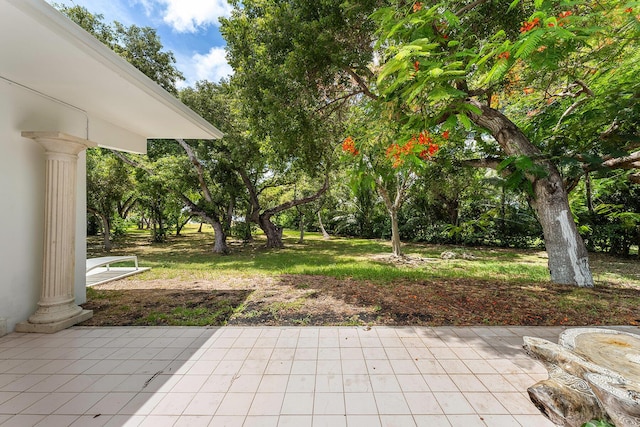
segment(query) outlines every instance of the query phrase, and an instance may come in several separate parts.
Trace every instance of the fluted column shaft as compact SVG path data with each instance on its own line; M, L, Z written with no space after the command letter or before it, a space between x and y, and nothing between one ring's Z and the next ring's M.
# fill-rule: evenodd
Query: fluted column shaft
M37 311L27 321L17 325L16 330L27 332L54 332L91 317L92 313L84 310L75 304L74 288L75 278L75 263L77 168L78 153L96 144L89 141L57 132L23 132L22 136L36 140L45 150L45 211L43 273L42 289Z

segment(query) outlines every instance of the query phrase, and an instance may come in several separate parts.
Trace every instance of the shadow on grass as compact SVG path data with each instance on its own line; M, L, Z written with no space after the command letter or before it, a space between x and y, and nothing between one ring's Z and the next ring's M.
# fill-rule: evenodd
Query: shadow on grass
M82 305L84 309L93 310L94 316L87 321L82 323L83 326L218 326L225 325L234 312L242 305L251 292L250 290L215 290L209 291L190 289L181 290L169 289L142 289L120 290L106 290L90 288L87 293L88 301Z

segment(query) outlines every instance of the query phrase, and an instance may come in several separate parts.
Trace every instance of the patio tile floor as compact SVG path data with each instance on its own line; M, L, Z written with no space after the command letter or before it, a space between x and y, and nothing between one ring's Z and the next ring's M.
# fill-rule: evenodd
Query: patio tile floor
M50 335L14 333L0 338L0 426L244 426L312 426L369 426L552 426L529 401L525 388L548 376L542 365L526 356L521 347L524 334L556 341L563 327L467 327L461 328L397 327L255 327L191 328L135 327L101 328L75 327Z

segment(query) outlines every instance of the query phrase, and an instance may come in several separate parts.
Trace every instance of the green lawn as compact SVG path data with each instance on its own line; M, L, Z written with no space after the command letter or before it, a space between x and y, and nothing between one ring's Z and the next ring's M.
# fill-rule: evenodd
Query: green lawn
M97 314L103 309L106 320L95 324L113 324L126 316L132 324L334 324L488 324L562 325L635 324L640 321L640 262L636 259L622 259L592 253L591 264L597 285L592 290L549 283L545 251L407 244L403 248L407 256L399 260L392 259L389 242L335 237L326 242L317 233L306 233L304 244L297 244L298 233L285 230L285 249L266 251L261 235L250 246L230 239L231 254L224 255L212 254L213 235L209 228L198 234L196 226L190 226L178 237L173 236L164 244L151 244L147 231L132 230L124 241L118 242L111 255L137 255L141 266L152 267L151 271L128 278L118 290L92 289L87 296ZM88 256L102 256L99 238L91 237L88 242ZM156 291L128 291L132 280L142 290L148 284ZM455 259L441 259L443 252L454 252ZM197 287L206 282L208 291ZM169 282L172 289L160 291Z

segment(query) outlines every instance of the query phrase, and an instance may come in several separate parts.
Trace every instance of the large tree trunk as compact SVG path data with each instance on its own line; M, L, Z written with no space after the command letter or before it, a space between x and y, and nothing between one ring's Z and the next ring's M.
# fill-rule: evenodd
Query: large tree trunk
M228 253L228 247L226 241L226 233L224 232L224 228L222 224L218 221L209 221L212 226L214 230L214 243L213 252L216 253L224 254Z
M87 208L87 210L97 216L100 220L102 224L103 236L103 247L106 252L110 252L112 248L112 243L110 239L110 222L109 217L101 213L96 210L91 208Z
M526 175L533 187L533 197L530 197L530 203L536 213L543 230L545 245L548 255L548 266L552 282L560 284L569 284L585 287L593 287L593 280L589 267L587 250L574 222L569 205L567 192L563 180L554 164L543 158L542 154L528 139L515 124L500 112L472 99L470 102L473 106L482 110L482 114L468 113L470 118L478 125L489 130L507 156L528 156L538 165L542 166L548 175L540 179L532 175Z
M110 252L112 248L112 243L110 237L110 223L109 218L105 215L100 214L103 226L103 241L104 249L106 252Z
M244 169L239 168L238 172L242 179L249 193L249 200L251 207L251 218L263 231L267 238L266 248L283 248L282 236L283 230L281 227L277 226L271 222L271 217L279 212L308 203L312 202L322 196L328 188L329 182L326 176L324 185L313 195L299 199L291 200L269 209L262 210L258 196L259 193L254 183Z
M283 232L282 228L272 223L269 216L263 214L259 216L258 224L265 234L267 238L266 248L283 248L284 246L282 239Z

